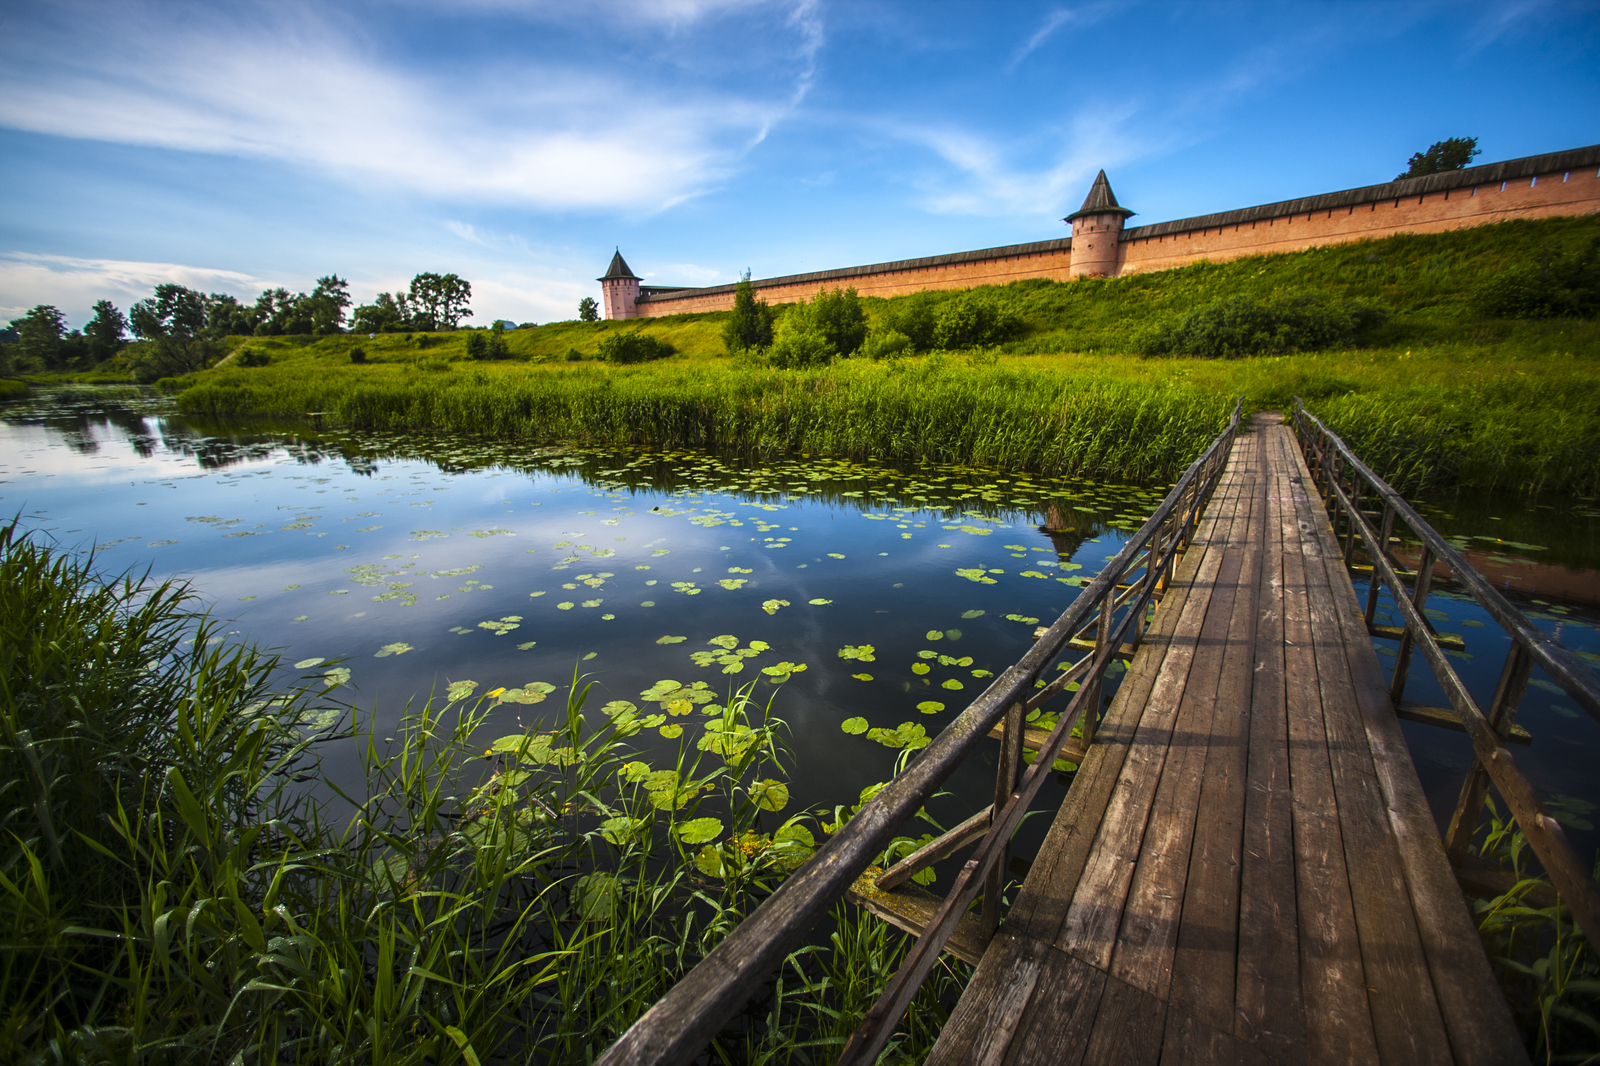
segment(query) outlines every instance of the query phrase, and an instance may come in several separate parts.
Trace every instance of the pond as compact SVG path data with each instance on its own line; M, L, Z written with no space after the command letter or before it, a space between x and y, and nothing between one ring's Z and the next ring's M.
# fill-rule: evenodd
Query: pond
M270 427L186 425L167 400L136 389L41 391L0 411L0 505L54 543L79 551L95 545L107 573L131 569L188 580L229 632L282 651L287 676L329 685L386 734L431 694L473 683L478 697L504 689L486 731L494 737L554 714L575 673L595 682L587 713L622 699L661 719L632 741L668 765L681 747L692 758L702 713L745 684L789 726L791 811L856 804L863 788L890 778L904 741L936 733L1028 647L1033 627L1053 620L1162 499L1167 485L1111 485L949 465L852 462L803 454L768 463L699 452L573 447ZM1498 501L1475 497L1433 501L1427 514L1568 647L1600 662L1600 509L1594 501ZM1599 802L1597 725L1537 676L1520 718L1535 740L1516 755L1543 795L1561 794L1581 855L1594 852L1584 805ZM1491 692L1507 643L1483 611L1444 588L1429 601L1441 628L1466 637L1457 661L1482 700ZM1405 731L1434 809L1447 817L1471 752L1465 736L1406 722ZM966 764L929 811L948 826L989 801L997 741ZM335 780L356 776L355 750L328 746L323 766ZM1442 704L1420 662L1408 698ZM1049 818L1028 822L1016 851L1031 855ZM1053 810L1070 778L1058 773L1038 802ZM1387 664L1394 643L1374 641Z

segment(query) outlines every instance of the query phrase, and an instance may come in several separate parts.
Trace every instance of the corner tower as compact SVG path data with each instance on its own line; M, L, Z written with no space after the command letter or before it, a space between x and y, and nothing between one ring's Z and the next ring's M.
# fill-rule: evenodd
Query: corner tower
M604 315L606 320L638 318L636 303L640 292L639 279L628 266L618 250L614 256L606 273L598 279L602 286Z
M1120 271L1120 239L1125 219L1136 213L1119 205L1102 168L1095 180L1081 208L1064 219L1072 228L1071 260L1068 269L1069 280L1081 277L1115 277Z

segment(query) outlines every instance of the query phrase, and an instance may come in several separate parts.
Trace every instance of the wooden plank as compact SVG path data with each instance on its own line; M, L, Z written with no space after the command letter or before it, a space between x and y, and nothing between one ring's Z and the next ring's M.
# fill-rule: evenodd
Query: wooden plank
M1403 735L1392 714L1381 669L1369 644L1352 638L1361 618L1359 602L1348 582L1330 581L1341 604L1339 615L1354 689L1401 860L1401 866L1454 1059L1462 1063L1509 1063L1526 1061L1526 1054L1504 998L1493 975L1447 861Z
M883 871L878 866L869 866L844 895L847 900L865 908L878 917L915 936L920 936L941 904L942 898L913 883L903 885L893 891L885 891L877 887L877 879ZM944 948L946 952L974 965L981 963L989 939L976 915L967 914L962 916L956 929Z
M1113 1063L1155 1063L1160 1056L1167 1004L1148 993L1108 976L1105 982L1090 1039L1083 1061L1092 1064Z
M1055 940L1083 868L1154 685L1173 647L1183 647L1184 657L1193 650L1185 646L1193 637L1178 637L1191 596L1220 561L1222 547L1209 545L1217 527L1216 508L1203 519L1195 540L1174 568L1174 581L1143 644L1108 711L1045 840L1005 923L1009 930L1048 941Z
M1160 779L1142 838L1123 838L1133 850L1107 856L1111 862L1133 861L1133 876L1123 909L1108 973L1165 1000L1168 996L1204 776L1212 744L1219 681L1225 656L1233 640L1234 609L1247 559L1253 482L1239 470L1247 444L1237 444L1231 473L1238 493L1235 517L1211 592L1199 640L1179 704L1177 722L1159 772ZM1225 1014L1231 1014L1233 966L1230 946Z
M1183 1010L1175 1003L1169 1003L1167 1013L1160 1059L1161 1066L1276 1066L1276 1061L1248 1043L1237 1038L1230 1032L1217 1029Z
M885 871L877 878L876 885L881 891L891 891L918 872L981 838L987 831L992 819L993 805L985 808L911 853Z
M1109 966L1135 864L1176 722L1183 692L1198 646L1217 572L1226 558L1226 551L1215 552L1215 568L1211 565L1213 554L1210 550L1195 584L1201 593L1187 599L1184 614L1151 692L1100 825L1093 849L1089 852L1055 943L1062 948L1104 969ZM1224 478L1225 497L1212 503L1227 520L1218 522L1216 540L1225 543L1239 504L1237 484Z
M1330 572L1333 561L1338 560L1341 584L1343 563L1320 501L1297 501L1307 592L1311 610L1311 631L1336 802L1374 1033L1381 1058L1392 1062L1448 1063L1452 1056L1405 883L1398 846L1389 823L1356 698ZM1283 447L1293 448L1284 430Z
M1251 513L1241 547L1243 554L1217 685L1212 727L1207 749L1173 967L1171 1005L1218 1032L1234 1032L1242 855L1253 687L1258 655L1256 647L1259 591L1267 548L1265 472L1259 432L1247 439L1246 470L1250 485Z
M1402 719L1469 734L1470 730L1464 725L1454 708L1430 706L1403 700L1393 713ZM1526 729L1513 723L1505 738L1507 744L1531 745L1533 739Z
M1017 1030L1005 1066L1078 1066L1084 1061L1106 982L1106 974L1069 954L1049 948L1030 1006Z
M1347 874L1320 702L1303 556L1296 548L1302 534L1293 506L1278 511L1283 551L1283 633L1292 797L1300 973L1309 1062L1340 1064L1375 1061L1378 1056L1366 999L1366 987ZM1286 501L1314 492L1308 475L1285 461L1281 438L1269 438L1271 453L1278 461L1276 495Z
M925 1062L929 1066L954 1066L958 1064L1001 1066L1039 978L1047 947L1038 941L999 934L993 940Z
M1284 631L1283 496L1293 487L1280 475L1281 463L1262 440L1262 487L1267 497L1262 529L1262 572L1258 592L1255 645L1256 663L1252 687L1244 831L1241 852L1240 891L1235 991L1235 1035L1282 1063L1305 1062L1304 1002L1301 989L1295 873L1294 810L1288 741Z

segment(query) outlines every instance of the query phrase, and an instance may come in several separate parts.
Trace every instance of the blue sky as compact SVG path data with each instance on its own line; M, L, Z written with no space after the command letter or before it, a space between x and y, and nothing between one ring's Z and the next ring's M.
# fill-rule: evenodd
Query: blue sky
M1478 135L1486 162L1600 142L1600 2L1341 3L769 2L722 0L291 4L0 3L0 318L49 302L80 325L100 297L125 308L163 280L250 297L268 285L308 291L317 276L337 271L362 303L423 271L456 272L474 283L475 322L569 319L618 245L634 269L655 284L719 284L749 267L759 277L1058 237L1100 166L1141 224L1393 179L1411 153L1447 136Z

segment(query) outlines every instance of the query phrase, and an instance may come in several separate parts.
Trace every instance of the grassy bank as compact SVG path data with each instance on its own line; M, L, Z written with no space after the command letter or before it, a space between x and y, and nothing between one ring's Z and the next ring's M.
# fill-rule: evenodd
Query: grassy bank
M475 433L538 441L565 439L729 448L768 455L799 451L860 457L925 458L1109 478L1171 478L1203 444L1236 395L1250 408L1284 408L1298 393L1396 486L1413 493L1462 484L1486 488L1600 494L1600 322L1567 319L1502 321L1478 314L1475 293L1501 270L1574 252L1600 236L1600 217L1508 223L1445 234L1400 237L1123 278L1072 282L1024 281L992 290L1022 315L1022 335L978 354L942 353L880 364L851 359L819 371L778 371L739 364L721 355L722 314L686 315L624 323L559 323L507 333L510 361L466 362L464 334L250 339L240 349L266 356L267 366L223 367L185 380L180 405L193 417L300 419L313 410L358 428ZM1137 331L1231 297L1259 300L1306 293L1362 302L1387 316L1359 349L1251 359L1147 358L1126 354ZM568 360L568 353L590 356L608 333L637 328L670 342L677 356L634 368ZM868 300L869 319L882 318L893 301ZM354 347L363 348L366 364L349 362Z
M627 738L668 718L620 700L586 712L582 679L544 715L527 705L528 730L493 739L477 735L494 702L543 703L548 686L509 690L456 681L385 739L356 729L364 780L316 783L316 744L357 715L333 699L349 672L321 659L300 662L301 685L279 688L276 658L223 637L180 586L97 578L91 561L26 540L11 525L0 536L0 1062L574 1063L590 1061L806 857L825 829L817 817L784 811L783 723L736 691L718 706L709 690L659 694L707 714L676 756L658 769L638 760ZM838 908L832 936L794 953L715 1042L719 1062L830 1062L905 953L905 937L852 908ZM890 1061L922 1061L967 970L942 964L897 1040Z

